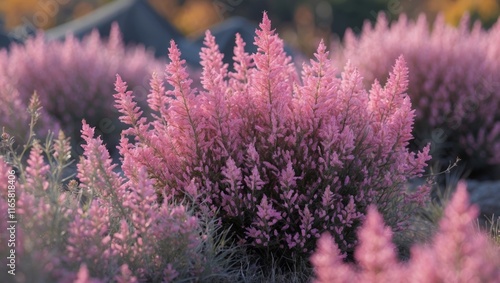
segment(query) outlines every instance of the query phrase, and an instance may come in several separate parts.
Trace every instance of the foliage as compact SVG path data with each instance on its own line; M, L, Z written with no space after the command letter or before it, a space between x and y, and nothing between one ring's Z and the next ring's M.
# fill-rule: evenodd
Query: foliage
M437 233L430 244L414 246L411 253L411 258L409 262L398 262L391 239L392 233L389 228L384 226L383 220L374 207L370 207L365 223L359 232L360 243L356 250L355 254L357 265L343 263L337 246L329 235L324 234L318 243L318 249L311 259L315 268L316 276L315 282L326 282L330 283L341 282L442 282L500 282L500 252L499 247L493 244L488 236L475 230L474 223L478 213L477 208L469 205L465 183L460 183L453 198L446 208Z
M94 138L94 130L84 120L82 132L84 153L78 165L78 181L71 176L64 178L63 171L70 164L71 150L68 140L61 131L55 140L50 133L44 145L37 140L33 132L20 154L13 147L13 140L6 132L2 136L2 155L0 159L0 170L2 183L0 187L0 208L7 212L7 195L13 192L7 188L7 172L15 171L14 195L16 200L15 215L17 221L15 233L15 247L0 246L2 276L7 276L7 256L10 248L15 249L16 265L14 281L35 282L167 282L187 280L212 281L233 280L237 274L228 270L236 262L232 250L225 246L225 234L212 219L195 217L188 207L170 202L157 203L152 181L148 178L144 167L136 167L133 179L115 172L109 155L100 138ZM0 235L3 244L9 237L9 231L3 228ZM25 164L23 155L29 152L29 156ZM2 220L1 227L6 228L7 222ZM39 104L31 106L39 111Z
M100 132L109 143L110 148L114 148L119 137L120 130L116 111L113 107L112 87L111 83L118 72L129 81L139 95L143 93L145 101L147 79L155 69L159 69L159 62L155 60L153 55L145 51L143 47L125 47L117 26L114 26L108 40L101 39L97 31L80 41L72 36L68 36L64 41L46 41L41 33L22 44L12 46L10 52L2 51L1 57L0 82L6 81L12 90L3 89L2 99L13 100L8 104L14 104L14 96L19 102L20 106L12 107L13 112L25 106L35 90L38 94L43 107L40 116L58 123L45 123L46 126L59 123L64 131L69 134L73 141L79 141L80 136L78 126L81 120L85 118L90 124L98 127ZM0 125L9 123L10 117L2 116ZM57 128L50 128L56 132Z
M404 59L397 60L389 81L384 88L376 82L369 93L362 86L360 73L349 63L340 78L336 78L324 44L319 45L315 60L305 66L301 78L283 50L283 43L273 31L266 13L254 40L259 52L251 55L244 52L244 44L238 35L236 40L234 71L229 73L213 37L208 31L202 51L202 90L193 89L179 50L173 41L169 50L170 63L166 66L165 77L171 87L167 92L158 74L152 77L148 102L153 115L149 121L134 101L134 96L120 76L116 81L116 106L122 115L120 119L129 126L121 140L120 153L123 157L123 170L129 176L134 176L137 167L145 167L158 193L169 198L192 198L202 213L209 213L221 219L223 227L231 229L237 239L265 258L299 259L313 250L316 238L325 230L333 233L343 253L349 254L356 242L355 231L363 220L366 207L375 202L395 231L405 229L412 209L424 201L427 194L425 187L411 194L402 187L407 180L420 175L428 158L428 147L418 154L409 152L407 146L410 139L413 116L406 90L407 72Z
M435 161L441 161L444 165L454 161L457 156L464 160L468 167L479 172L486 172L490 166L500 164L500 118L497 110L500 106L500 60L500 45L490 43L499 41L500 35L500 21L488 31L482 30L477 22L470 31L468 18L464 17L458 28L446 25L442 17L438 18L431 28L422 14L417 21L410 21L403 15L390 26L384 15L380 14L374 27L367 23L359 37L355 37L352 32L348 32L343 42L343 46L338 48L333 57L342 62L349 60L365 74L365 84L369 85L374 78L383 82L388 79L387 73L391 68L392 62L402 54L407 61L410 75L408 92L416 109L415 134L417 147L430 141L433 149L432 155ZM489 178L495 178L495 174L490 174Z
M52 93L44 88L25 103L24 86L30 84L29 68L8 67L0 78L8 104L0 104L1 113L20 113L24 103L29 104L27 115L6 122L0 141L0 210L7 211L9 188L8 174L15 173L16 215L18 221L16 233L17 280L28 282L158 282L184 281L213 282L256 281L301 282L309 275L307 257L318 247L311 260L319 282L499 282L500 252L486 235L476 233L472 224L477 215L477 209L468 205L465 185L461 184L445 211L433 241L412 248L410 260L404 263L398 261L394 240L401 234L411 235L413 214L427 201L429 185L423 185L414 190L407 190L408 179L421 176L429 159L429 146L416 153L409 151L414 115L408 94L408 69L404 57L398 56L383 86L375 79L369 91L364 88L361 73L349 62L339 77L324 44L320 42L313 60L303 66L300 75L283 50L283 43L272 29L265 13L255 38L257 53L247 54L241 36L236 36L233 70L229 71L211 33L207 31L201 55L203 68L200 89L195 89L175 42L171 43L165 74L168 87L156 72L150 80L151 92L146 96L141 90L129 91L122 76L116 76L114 99L119 118L126 126L120 139L121 169L113 162L100 137L95 139L96 130L84 120L81 132L83 153L77 165L77 175L66 177L65 170L71 163L71 141L60 130L56 139L50 131L44 143L36 138L34 123L49 125L55 120L71 121L87 114L78 107L100 108L84 97L63 102L76 109L69 116L49 103ZM99 37L93 34L89 42L65 41L63 50L75 49L86 55L84 45L99 46ZM16 150L11 132L28 121L26 143ZM105 77L109 72L80 63L70 67L86 66L81 73ZM0 272L6 274L7 244L0 247ZM0 221L0 241L5 244L9 237L7 221ZM51 49L35 39L26 48L42 47L50 55ZM122 70L148 69L130 63L126 68L111 59ZM10 62L18 57L1 52L0 60ZM69 90L79 81L62 77ZM6 79L19 69L25 70L17 80ZM34 66L44 66L42 56L34 57ZM238 250L230 246L235 240L240 244ZM106 46L115 46L113 37Z

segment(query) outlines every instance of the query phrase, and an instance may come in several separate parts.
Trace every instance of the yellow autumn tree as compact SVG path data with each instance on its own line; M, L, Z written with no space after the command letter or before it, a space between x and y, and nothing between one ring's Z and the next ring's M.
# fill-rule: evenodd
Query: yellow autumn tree
M112 1L113 0L92 0L82 1L60 0L0 0L0 15L4 18L6 29L11 29L20 25L30 25L38 29L47 29L75 18L90 12L99 6Z
M40 13L44 12L40 6L39 8L40 0L0 0L0 11L5 21L6 28L9 29L22 24L26 24L27 21L38 28L44 29L53 26L55 22L55 17L46 17L51 19L45 20L44 16L40 15ZM38 18L40 19L34 18L38 10Z
M64 22L84 15L104 4L115 0L97 0L83 1L57 0L0 0L0 14L4 18L6 29L11 29L19 25L28 24L38 29L47 29ZM218 12L214 0L186 0L182 4L178 1L152 0L147 0L162 16L168 20L183 33L187 35L198 35L210 26L222 20ZM64 10L66 14L60 14Z
M191 35L195 36L200 34L212 25L217 23L222 20L217 12L217 6L213 0L188 0L184 1L183 5L178 4L177 1L153 0L148 0L151 5L165 18L168 20L185 35Z
M482 21L489 22L493 21L497 18L500 13L500 4L498 0L427 0L426 3L427 9L433 12L442 12L444 15L447 22L456 26L465 12L468 11L472 13L477 14Z

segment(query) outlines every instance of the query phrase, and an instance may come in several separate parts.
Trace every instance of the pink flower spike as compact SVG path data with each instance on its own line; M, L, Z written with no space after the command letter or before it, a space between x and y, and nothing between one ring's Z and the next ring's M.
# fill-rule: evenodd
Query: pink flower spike
M361 282L401 282L402 278L399 277L398 263L396 255L396 248L392 241L392 232L389 227L385 227L383 219L374 206L369 206L363 227L359 230L359 241L360 243L355 252L355 257L363 271Z
M81 265L77 274L77 278L75 279L74 283L100 283L105 281L103 281L91 278L89 274L89 271L85 263Z
M142 113L143 113L137 105L137 103L133 101L132 96L132 91L127 91L127 84L122 81L121 77L118 75L116 76L115 89L117 92L114 96L116 100L115 106L122 115L120 118L120 121L130 126L139 127L145 123L145 118L141 118Z
M29 158L27 162L28 166L26 169L26 190L30 191L34 193L38 190L39 191L44 191L48 189L49 185L47 178L47 174L50 173L50 166L45 163L41 146L38 142L35 142L30 152Z
M357 277L351 268L351 267L343 263L343 257L340 256L340 251L334 241L333 237L325 232L317 242L317 250L311 257L311 262L314 268L316 279L312 282L317 283L344 283L355 282Z

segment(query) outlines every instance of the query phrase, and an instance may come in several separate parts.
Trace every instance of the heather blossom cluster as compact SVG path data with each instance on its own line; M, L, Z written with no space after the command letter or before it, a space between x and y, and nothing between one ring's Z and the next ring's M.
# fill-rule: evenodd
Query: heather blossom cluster
M50 136L47 144L43 145L37 140L32 138L28 141L29 155L25 165L21 165L23 158L14 151L0 158L0 179L4 181L0 188L0 208L7 212L7 172L14 168L18 175L16 185L16 215L19 224L16 228L16 244L15 248L17 260L16 276L28 282L171 282L188 278L204 281L208 276L217 280L225 275L219 275L225 268L223 264L218 265L217 253L225 253L213 245L206 244L208 240L214 241L213 235L204 231L201 218L194 217L186 206L165 202L158 204L153 182L148 178L145 167L136 167L133 179L115 172L109 153L100 138L94 138L95 130L84 121L82 132L84 154L78 164L77 179L65 180L63 172L70 162L71 150L69 140L61 131L55 140ZM0 248L1 277L7 276L6 261L10 248L3 244ZM0 239L8 239L8 229L1 229ZM13 141L3 141L2 146L9 146ZM6 221L2 221L0 227L4 227Z
M66 250L69 261L92 264L92 273L103 279L117 266L126 265L140 281L148 280L153 281L165 280L170 281L180 275L176 268L183 265L192 265L191 270L194 276L203 272L203 258L196 250L201 241L198 219L189 215L184 206L171 206L166 203L158 204L152 182L147 176L145 169L137 166L134 172L134 180L125 180L118 174L114 172L112 162L101 140L94 138L94 129L83 121L82 137L85 141L84 150L84 157L78 165L78 177L81 182L78 189L86 193L89 199L86 210L79 209L75 218L68 226L68 244Z
M30 97L37 91L42 103L41 118L47 122L40 121L38 135L47 134L47 129L57 131L59 125L75 141L80 140L79 124L84 118L97 127L110 146L114 146L113 140L118 140L120 130L112 95L113 88L110 82L118 72L127 79L138 95L142 94L143 101L147 92L147 81L152 72L160 68L160 62L142 46L132 47L124 45L118 26L114 25L107 39L101 38L97 30L81 40L69 34L64 41L47 41L42 32L20 44L13 44L9 50L0 50L0 83L2 87L0 99L7 104L0 106L1 113L7 112L1 108L7 108L12 112L16 111L17 115L1 115L0 123L10 128L13 123L22 124L21 128L14 128L13 134L23 137L29 131L23 131L29 123L29 118L23 117Z
M498 246L493 244L487 235L476 231L474 222L478 214L477 207L469 205L465 183L460 183L451 201L446 207L437 232L430 243L413 246L411 252L411 259L407 262L398 262L396 248L392 242L392 232L390 228L385 226L381 216L374 207L370 207L363 227L359 231L360 242L355 253L356 265L344 263L338 247L330 235L324 234L318 242L318 247L311 259L316 274L314 282L319 283L364 282L394 282L427 283L442 282L446 283L475 282L500 282L500 250Z
M365 76L365 84L370 85L374 79L385 82L388 78L388 73L395 59L403 55L407 62L410 73L408 91L415 109L416 118L415 127L416 145L432 141L433 159L444 161L452 160L457 156L468 163L469 168L484 172L492 165L500 165L500 118L497 110L500 106L500 48L498 43L500 39L500 21L488 30L484 30L478 21L470 30L469 16L464 16L458 28L446 25L443 17L439 16L431 27L423 13L416 21L410 20L404 15L390 25L384 14L380 14L374 27L367 21L358 37L348 29L341 46L334 48L333 57L338 59L333 63L341 63L350 60L352 64L356 65ZM495 174L490 174L489 178L496 178Z
M202 76L202 89L195 89L175 42L171 44L165 78L170 86L166 88L160 76L156 74L151 78L151 91L148 97L149 109L142 109L134 100L134 95L119 75L116 81L116 106L122 115L119 119L130 127L123 132L119 148L122 158L122 170L129 176L136 176L136 167L144 167L158 194L169 199L191 199L200 211L220 218L223 226L231 230L237 241L266 256L278 255L291 258L307 255L315 248L315 241L324 232L332 233L342 252L350 256L356 241L355 230L364 221L366 209L370 204L376 204L391 227L397 231L406 228L413 208L426 201L427 186L410 193L404 186L408 179L420 176L429 158L429 146L416 154L408 150L414 115L406 92L408 72L404 58L397 59L385 87L375 81L370 91L364 89L360 72L350 63L346 65L341 77L337 78L324 43L320 44L313 60L298 74L290 58L284 53L282 41L273 31L265 13L263 20L256 32L255 41L258 51L254 54L246 54L243 40L237 34L233 70L228 70L213 36L207 31L201 54ZM144 113L153 112L149 120Z

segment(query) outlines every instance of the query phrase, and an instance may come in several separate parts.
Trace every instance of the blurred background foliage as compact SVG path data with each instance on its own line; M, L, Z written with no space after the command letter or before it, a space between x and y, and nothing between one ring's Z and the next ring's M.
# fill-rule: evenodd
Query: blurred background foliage
M329 42L332 36L342 37L346 28L350 27L356 32L360 30L364 21L369 20L373 22L379 12L385 12L389 19L394 19L401 13L406 13L412 18L422 12L426 12L431 20L439 13L443 13L447 22L453 25L457 24L464 13L469 12L473 19L479 19L487 27L494 23L500 13L500 0L333 0L274 0L270 1L256 0L142 0L147 1L182 33L188 37L195 37L201 35L206 28L219 23L232 16L241 16L257 23L261 18L263 10L268 11L273 24L288 44L310 55L321 37ZM117 0L0 0L0 12L6 29L10 30L20 25L30 25L36 28L47 29L90 13L95 9L110 2Z
M71 20L85 15L103 5L117 0L87 0L83 1L69 0L0 0L0 11L7 31L16 27L16 26L29 24L41 29L47 29Z
M427 0L425 4L425 9L430 12L435 13L442 12L444 15L447 22L454 25L458 24L464 12L468 11L473 19L478 19L482 21L485 26L491 26L496 20L500 12L500 1L496 0Z

